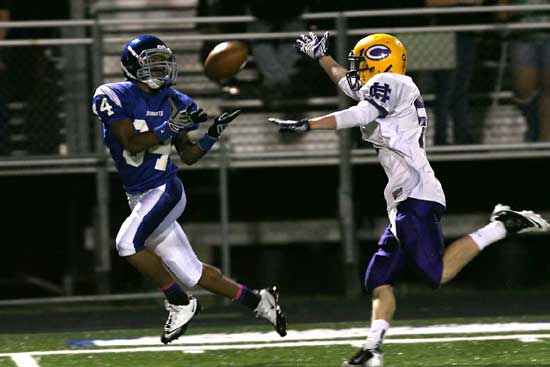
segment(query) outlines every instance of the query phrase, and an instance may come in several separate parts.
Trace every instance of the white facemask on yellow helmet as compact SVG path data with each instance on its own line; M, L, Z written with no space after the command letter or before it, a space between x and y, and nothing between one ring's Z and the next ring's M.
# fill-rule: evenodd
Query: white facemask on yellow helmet
M385 72L391 72L401 74L406 74L407 56L407 52L404 46L400 40L393 36L388 34L372 34L358 41L348 56L349 63L349 70L346 74L347 81L352 90L359 90L361 86L366 84L370 78L377 74Z

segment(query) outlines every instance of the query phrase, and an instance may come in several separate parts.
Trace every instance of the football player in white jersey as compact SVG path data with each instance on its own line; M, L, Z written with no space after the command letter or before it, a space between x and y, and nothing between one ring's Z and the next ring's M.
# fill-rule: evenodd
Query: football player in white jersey
M406 76L407 54L405 47L396 37L386 34L372 34L360 40L349 54L349 70L338 64L327 52L328 32L320 36L310 33L299 38L295 45L298 51L316 60L333 81L350 97L359 102L355 106L317 118L296 120L268 119L285 132L303 133L315 129L341 129L357 127L361 128L362 138L376 149L379 160L388 178L388 183L384 191L389 219L389 223L378 243L379 248L370 261L365 274L365 287L372 297L372 321L370 331L364 344L343 366L383 366L382 343L396 308L393 286L395 278L407 264L412 265L429 285L436 288L454 278L458 272L487 246L513 234L549 231L549 225L541 216L530 211L513 211L508 206L497 204L486 226L455 241L446 248L440 222L446 204L444 192L429 163L425 151L425 131L428 125L426 110L418 88L411 78Z

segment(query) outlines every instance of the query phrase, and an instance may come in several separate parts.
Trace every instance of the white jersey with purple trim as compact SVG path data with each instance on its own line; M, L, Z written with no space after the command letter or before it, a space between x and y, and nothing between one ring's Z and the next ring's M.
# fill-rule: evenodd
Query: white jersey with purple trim
M359 126L361 130L363 140L371 143L377 152L378 158L388 178L388 183L384 191L388 212L392 212L398 203L409 197L424 200L434 201L446 206L445 197L442 187L428 161L425 150L425 131L427 127L427 116L423 101L418 88L410 77L394 73L382 73L374 76L358 91L352 91L347 82L346 78L342 78L339 83L339 87L350 97L359 101L357 105L345 110L334 113L338 129Z

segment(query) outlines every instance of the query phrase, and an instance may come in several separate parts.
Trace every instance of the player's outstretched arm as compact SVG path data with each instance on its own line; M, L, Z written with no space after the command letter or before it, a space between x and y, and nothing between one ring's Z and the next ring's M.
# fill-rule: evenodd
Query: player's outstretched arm
M335 61L331 56L327 55L319 58L319 63L323 69L334 83L337 85L342 78L344 78L348 70Z
M314 60L318 61L321 66L335 84L337 84L345 75L348 70L343 67L334 60L328 53L328 39L330 35L328 31L319 36L312 32L308 34L303 34L296 40L294 45L297 51L306 55Z
M269 118L268 121L278 126L280 132L303 133L313 129L342 129L351 128L367 124L382 116L387 115L387 111L381 106L374 107L375 102L370 102L364 101L355 106L329 114L311 119L305 118L297 120L285 120L274 118Z
M304 118L299 120L286 120L274 118L269 118L268 121L278 126L279 131L283 132L300 133L304 133L310 130L315 129L336 129L337 125L336 120L332 114L323 116L311 119Z

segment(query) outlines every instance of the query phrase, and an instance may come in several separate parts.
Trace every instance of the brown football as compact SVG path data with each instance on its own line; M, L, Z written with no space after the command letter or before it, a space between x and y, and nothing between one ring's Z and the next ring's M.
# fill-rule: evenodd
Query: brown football
M204 63L205 74L212 79L219 81L231 78L239 72L246 64L248 56L248 48L243 42L237 41L226 41L216 45L208 55Z

